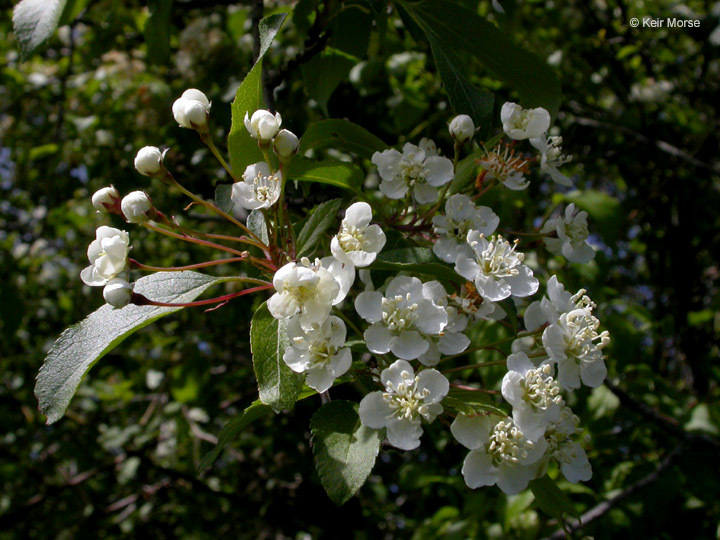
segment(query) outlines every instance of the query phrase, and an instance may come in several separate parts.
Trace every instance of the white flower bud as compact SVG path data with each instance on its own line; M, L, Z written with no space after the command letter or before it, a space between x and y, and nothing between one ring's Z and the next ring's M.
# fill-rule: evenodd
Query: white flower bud
M103 297L108 304L115 308L120 308L124 307L130 303L133 290L133 286L127 281L121 278L113 278L107 282L103 290Z
M289 130L283 129L278 132L273 141L273 150L278 157L282 159L287 159L293 156L297 152L299 144L298 137Z
M163 167L163 159L165 152L161 152L159 148L152 146L146 146L139 150L134 160L134 164L137 171L146 176L155 176Z
M141 223L147 220L149 211L153 208L153 204L147 194L142 191L134 191L124 197L121 202L121 209L127 221L131 223Z
M449 126L449 130L450 134L456 141L461 143L472 138L475 131L475 127L473 121L470 116L463 114L454 117Z
M101 189L95 192L92 197L92 203L94 208L99 212L108 213L108 207L112 207L115 205L116 201L120 199L120 195L117 189L112 186Z
M248 131L252 137L261 141L269 141L277 134L282 122L281 114L277 113L274 115L270 112L266 110L256 110L250 119L247 112L244 119L244 123Z
M180 98L175 101L172 107L173 116L181 127L193 129L203 127L207 124L209 112L211 105L205 94L197 89L189 89L184 92Z

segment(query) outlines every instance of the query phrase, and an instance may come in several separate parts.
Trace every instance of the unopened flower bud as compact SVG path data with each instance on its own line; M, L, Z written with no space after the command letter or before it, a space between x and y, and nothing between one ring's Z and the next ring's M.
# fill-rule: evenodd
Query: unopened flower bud
M118 190L112 186L101 189L95 192L92 197L92 203L94 208L99 212L107 213L109 209L115 206L120 197Z
M475 127L473 121L470 116L463 114L454 117L449 126L449 130L450 134L456 141L461 143L471 139L475 131Z
M244 119L244 123L248 131L252 137L261 141L269 141L277 134L282 122L281 114L277 113L274 115L270 112L266 110L256 110L250 118L247 112Z
M120 308L124 307L130 303L133 290L133 286L127 281L121 278L113 278L107 282L103 290L103 297L108 304L115 308Z
M152 209L153 209L153 205L147 194L142 191L134 191L124 197L121 202L121 209L127 221L131 223L141 223L147 220Z
M297 152L299 144L298 137L289 130L283 129L278 132L273 141L273 149L275 153L281 160L290 158Z
M204 93L196 89L189 89L184 92L180 98L175 101L172 107L173 116L181 127L193 129L201 128L207 125L208 117L211 104Z
M134 160L134 164L137 171L146 176L154 176L158 174L163 167L163 159L165 152L161 152L159 148L152 146L146 146L139 150Z

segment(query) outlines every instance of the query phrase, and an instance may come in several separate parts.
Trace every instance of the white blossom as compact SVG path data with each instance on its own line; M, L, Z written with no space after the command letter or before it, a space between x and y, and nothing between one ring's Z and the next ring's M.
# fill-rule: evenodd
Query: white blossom
M482 297L491 301L499 301L511 296L522 297L530 296L537 291L539 284L538 280L533 276L532 270L522 263L525 254L515 251L517 242L512 245L500 236L492 236L489 240L477 231L472 230L468 233L467 240L473 251L473 257L470 258L462 254L458 256L455 265L455 271L460 275L474 282L478 292Z
M273 115L270 111L264 110L256 110L250 118L248 112L245 113L244 123L246 128L252 137L262 142L267 142L277 135L282 123L282 118L279 112Z
M529 172L527 161L515 155L515 152L510 145L499 143L479 161L480 166L484 168L487 179L500 181L506 188L516 191L523 190L527 188L529 184L524 175Z
M452 434L462 445L471 450L464 461L462 471L466 484L471 488L496 485L506 494L516 494L525 489L530 481L537 476L548 443L542 438L534 442L529 440L511 418L505 418L497 422L489 416L476 416L470 417L459 413L451 427Z
M443 410L441 402L449 390L449 382L444 376L434 369L421 370L416 376L411 365L406 360L398 360L381 372L381 381L385 389L367 394L360 402L359 414L362 424L373 429L387 428L387 437L391 445L404 450L411 450L419 446L422 433L421 423L423 419L430 424Z
M233 183L231 191L231 199L234 204L238 204L244 208L251 210L269 208L276 203L280 195L282 184L282 175L280 171L275 172L271 172L270 167L264 161L247 166L242 176L244 181Z
M281 159L286 160L296 154L298 149L299 143L298 137L290 131L282 128L273 139L273 151Z
M530 139L530 143L541 152L541 171L546 173L557 183L564 186L572 186L572 181L565 175L560 172L557 168L573 160L571 156L564 156L562 153L562 137L557 136L549 137L542 136Z
M317 259L312 263L304 256L300 263L292 262L285 265L276 272L273 279L273 285L277 292L266 302L269 310L276 319L286 319L297 315L300 326L305 330L312 330L313 326L321 324L328 316L333 305L340 303L345 297L354 279L355 271L353 266L341 263L332 257L327 257L321 260Z
M378 224L370 225L372 217L372 210L370 205L364 202L357 202L348 207L338 233L332 240L330 245L332 254L340 261L352 264L357 267L365 267L370 265L385 245L386 236Z
M142 191L134 191L125 196L121 202L121 210L126 220L130 223L142 223L148 219L153 209L153 205L147 194Z
M564 476L569 482L576 483L580 481L588 481L592 476L592 469L584 449L574 438L583 431L578 428L579 420L568 406L563 406L559 414L558 418L549 425L544 436L547 443L546 458L551 458L557 461Z
M452 119L449 125L449 131L451 136L458 142L462 143L472 138L475 132L475 126L471 117L465 114L461 114Z
M316 324L308 331L303 330L298 317L292 317L288 323L287 333L291 343L290 347L286 348L283 358L284 362L294 371L298 373L306 373L306 384L321 393L326 391L332 386L335 379L347 372L351 365L352 359L350 349L344 346L346 338L346 328L344 323L339 317L330 316L320 324Z
M175 119L181 127L193 129L201 128L207 125L211 104L205 94L199 90L195 89L188 89L173 103L172 110Z
M470 230L476 230L482 234L488 236L494 232L499 223L499 217L488 207L475 205L467 195L455 194L448 198L445 207L445 215L437 215L433 217L434 232L439 236L433 246L434 253L442 260L449 263L454 263L460 253L472 258L472 251L467 242L467 235Z
M506 101L501 110L501 119L504 131L511 139L520 140L539 137L545 134L549 128L551 119L548 111L542 107L531 109L523 109L520 105Z
M469 281L461 285L460 293L453 293L450 297L450 303L457 307L458 311L475 320L499 320L503 318L507 315L500 305L481 296L478 292L473 282Z
M587 212L583 211L575 213L575 206L573 202L566 207L564 216L557 216L547 220L540 230L541 233L555 232L558 238L543 238L545 245L554 254L564 256L568 261L578 263L586 263L594 258L595 252L587 242L588 235Z
M101 226L96 231L96 239L88 246L87 255L91 264L81 272L81 278L84 283L91 286L103 286L109 281L125 270L127 266L127 256L130 248L128 233L108 226Z
M121 308L129 304L130 302L133 290L133 286L127 281L121 278L112 278L105 285L103 291L103 297L108 304L115 308Z
M438 196L437 187L447 184L454 176L452 161L447 158L435 155L428 155L425 149L406 142L401 153L394 149L389 149L382 152L375 152L372 157L372 162L378 167L378 171L382 181L379 187L382 193L390 199L401 199L411 190L416 201L420 204L425 204L435 202Z
M565 290L564 286L554 274L547 282L547 290L546 295L541 300L531 303L526 310L524 316L525 328L529 331L535 330L546 324L551 324L556 323L559 319L561 314L574 309L579 299L586 293L582 289L577 295L573 295Z
M119 199L120 201L120 195L117 189L112 186L102 188L94 193L92 197L92 206L99 212L107 213L109 208L113 208Z
M446 311L439 305L440 299L436 297L437 289L431 285L422 283L418 278L406 276L398 276L388 284L385 295L377 291L363 291L356 298L355 307L359 315L372 325L364 333L364 338L370 351L377 354L392 353L399 358L406 360L416 359L428 351L431 341L428 336L439 334L447 326L448 318Z
M167 150L161 152L159 148L152 146L147 146L140 149L137 154L134 161L134 166L138 172L146 176L154 176L160 172L163 168L163 162L164 156Z

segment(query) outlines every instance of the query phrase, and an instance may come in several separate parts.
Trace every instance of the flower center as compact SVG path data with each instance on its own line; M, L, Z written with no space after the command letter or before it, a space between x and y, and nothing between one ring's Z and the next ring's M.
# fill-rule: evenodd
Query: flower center
M265 176L260 172L253 180L253 189L256 200L262 203L269 202L274 202L276 198L276 194L279 186L279 178L274 175Z
M401 374L402 381L395 388L391 381L386 382L386 390L383 394L383 398L388 404L392 410L392 415L398 419L403 419L414 420L419 416L427 416L428 410L425 400L431 393L429 389L425 388L421 390L417 387L418 382L416 377L407 371L402 371Z
M404 298L402 295L397 295L393 298L382 298L382 316L384 324L392 331L399 332L411 328L419 316L417 312L419 305L416 303L410 303L411 299L410 293L407 293Z
M492 236L485 250L480 255L478 262L486 275L498 278L512 277L518 275L519 271L516 267L520 265L524 258L524 254L515 252L517 245L517 239L512 246L500 236ZM472 245L477 244L474 241Z
M503 145L498 145L491 151L486 153L486 157L480 161L480 165L484 168L491 177L501 181L516 177L520 180L523 175L529 173L529 169L527 161L514 155L514 149L511 149L510 145L507 144ZM504 150L500 147L504 145Z
M523 399L536 409L545 410L549 408L552 404L564 405L559 386L552 376L552 369L550 365L547 364L527 372L522 383L523 392Z
M309 351L313 365L322 366L328 363L333 356L337 353L337 347L332 346L324 340L314 342L309 348Z
M533 447L534 443L526 439L524 435L512 420L498 422L495 426L488 445L487 451L496 467L504 463L518 464L522 460L526 459L530 451Z
M338 242L340 246L345 252L356 251L361 251L363 247L364 243L365 234L363 230L352 225L343 224L340 232L338 235Z

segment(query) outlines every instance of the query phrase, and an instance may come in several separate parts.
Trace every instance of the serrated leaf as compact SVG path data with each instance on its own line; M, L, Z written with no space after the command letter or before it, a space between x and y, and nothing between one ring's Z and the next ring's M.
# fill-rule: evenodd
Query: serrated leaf
M432 45L441 45L447 56L448 51L462 50L472 55L493 73L519 92L523 107L534 107L541 106L547 109L553 117L557 114L561 98L561 89L559 81L550 67L540 58L518 46L501 30L475 13L454 2L446 0L426 0L412 3L402 1L398 2L409 14L412 19L422 30Z
M312 250L325 232L335 221L338 212L342 203L342 199L334 199L319 204L313 211L300 232L297 239L297 253L298 257L305 255Z
M468 415L474 415L488 412L506 416L507 414L496 402L491 395L481 391L466 390L452 387L442 402L444 408L453 410Z
M458 284L464 281L450 266L439 261L430 248L413 247L382 252L368 269L375 270L391 270L397 272L408 272L412 274L424 274L447 284Z
M129 305L121 309L115 309L108 305L104 305L81 322L65 330L50 350L38 374L35 390L41 412L46 415L48 424L54 423L62 417L84 376L96 362L134 332L164 316L184 308L177 307L139 306ZM180 303L192 301L211 286L234 279L227 277L219 278L193 272L162 272L141 278L136 282L134 291L161 302Z
M266 246L269 245L269 241L268 230L263 213L259 210L252 210L247 218L246 223L249 230L259 237Z
M170 51L170 22L173 0L148 0L149 15L143 30L144 35L147 47L147 54L150 61L154 64L162 64L168 61Z
M228 214L232 214L234 205L231 198L232 188L232 184L221 184L216 187L215 194L215 203L217 207Z
M228 147L231 168L238 175L242 173L248 165L265 160L256 142L250 135L244 125L244 119L246 112L251 116L256 110L265 108L263 95L262 74L262 59L281 27L287 15L286 12L265 17L260 21L259 28L261 43L260 52L256 63L247 75L238 89L231 107L232 120L230 132L228 136Z
M301 138L299 150L300 154L312 149L329 147L344 151L351 152L363 158L371 159L374 152L381 152L389 147L383 141L365 129L358 125L342 119L328 119L310 125Z
M319 55L315 56L300 67L306 91L309 97L316 101L327 117L328 113L327 106L330 98L337 87L346 77L357 61L343 52L327 49Z
M550 516L562 522L565 529L563 514L569 514L579 519L580 515L575 509L571 501L559 488L552 479L547 476L532 480L529 484L531 490L535 497L535 501L540 509Z
M53 35L65 7L66 0L22 0L13 8L13 29L18 41L23 59L27 59L35 50Z
M374 465L381 443L380 431L365 427L361 422L357 412L359 406L354 402L336 400L325 404L312 416L311 423L313 453L317 470L322 484L331 500L339 506L348 501L364 484Z
M290 344L287 334L287 324L285 320L277 320L270 313L267 307L267 303L263 303L254 314L251 322L250 335L250 340L254 371L257 378L260 401L269 406L276 412L293 407L303 386L304 375L293 372L283 361L284 351Z
M298 155L294 157L290 165L288 173L288 179L302 181L323 183L350 190L354 192L358 192L362 186L365 176L361 169L355 165L347 162L333 161L313 161Z

